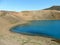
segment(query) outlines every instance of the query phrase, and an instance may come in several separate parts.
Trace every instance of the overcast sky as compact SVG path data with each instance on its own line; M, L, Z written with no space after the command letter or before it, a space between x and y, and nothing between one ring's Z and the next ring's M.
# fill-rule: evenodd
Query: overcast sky
M0 10L7 10L14 11L18 11L31 10L39 10L50 7L54 5L58 5L59 7L60 3L60 0L0 0Z

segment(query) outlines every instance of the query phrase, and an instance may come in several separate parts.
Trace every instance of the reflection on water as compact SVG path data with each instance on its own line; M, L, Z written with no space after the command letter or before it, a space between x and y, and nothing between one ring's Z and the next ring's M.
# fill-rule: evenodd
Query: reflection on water
M60 20L33 20L35 21L31 21L29 24L19 25L18 25L12 28L11 29L10 31L18 33L28 34L35 35L44 35L52 37L58 39L60 39Z

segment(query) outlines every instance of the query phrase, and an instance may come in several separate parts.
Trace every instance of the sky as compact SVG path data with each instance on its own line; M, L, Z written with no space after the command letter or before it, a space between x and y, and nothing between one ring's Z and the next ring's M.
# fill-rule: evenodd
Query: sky
M56 6L60 6L60 0L0 0L0 10L4 10L13 11L19 11L32 10L39 10L47 8L53 6L58 5Z

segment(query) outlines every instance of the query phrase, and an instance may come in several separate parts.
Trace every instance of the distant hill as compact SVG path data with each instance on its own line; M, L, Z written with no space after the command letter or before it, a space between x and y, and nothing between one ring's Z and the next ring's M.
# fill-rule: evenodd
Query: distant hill
M2 21L2 19L5 20L7 22L15 23L23 21L32 20L60 20L60 6L52 6L52 7L42 10L29 11L23 11L19 12L11 11L0 11L0 17Z
M52 7L44 9L45 10L59 10L60 12L60 6L52 6Z
M33 20L60 20L60 11L56 10L39 10L37 11L27 11L17 12L5 11L0 11L0 18L1 18L8 21L9 22L15 23L20 21ZM14 20L14 21L13 22L13 20Z

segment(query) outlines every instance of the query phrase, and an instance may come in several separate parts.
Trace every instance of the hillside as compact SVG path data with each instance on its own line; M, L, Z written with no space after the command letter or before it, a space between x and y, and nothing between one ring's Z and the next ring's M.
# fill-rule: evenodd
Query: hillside
M21 21L32 20L59 20L60 18L60 11L54 10L42 10L38 11L28 11L16 12L12 12L4 11L0 11L0 17L4 19L5 21L7 18L8 22L12 22L12 23ZM13 22L13 20L14 20L14 21Z
M60 11L60 6L52 6L52 7L44 9L45 10L56 10Z
M31 11L25 12L27 11L23 12L22 13L22 17L26 19L27 20L31 19L34 20L55 20L60 19L60 11L52 10L42 10L40 11Z

